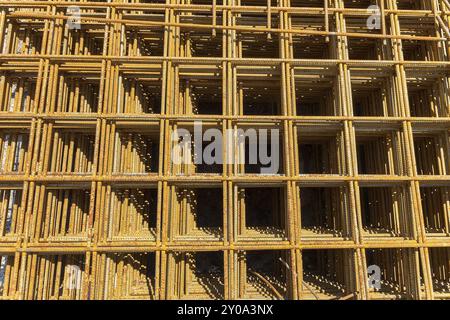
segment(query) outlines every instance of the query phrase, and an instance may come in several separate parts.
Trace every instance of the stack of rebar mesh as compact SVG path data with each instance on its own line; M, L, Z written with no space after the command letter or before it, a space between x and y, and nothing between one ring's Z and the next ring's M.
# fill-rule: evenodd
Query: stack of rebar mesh
M0 298L5 299L442 299L450 299L450 60L450 3L446 0L63 0L1 0L0 13ZM202 137L213 128L224 136L215 155L225 160L231 153L246 159L257 150L249 138L229 147L225 132L270 132L279 138L271 141L271 159L279 164L272 173L264 172L267 163L226 161L215 162L179 161L197 157L212 141L193 139L181 149L174 133L199 129Z

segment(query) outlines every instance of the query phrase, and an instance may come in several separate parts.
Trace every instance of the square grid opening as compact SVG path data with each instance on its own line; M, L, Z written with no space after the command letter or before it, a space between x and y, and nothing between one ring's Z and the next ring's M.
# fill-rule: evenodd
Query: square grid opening
M157 173L159 169L159 133L148 130L140 130L137 128L124 128L120 127L115 131L114 138L114 148L113 152L114 156L113 163L113 174L144 174Z
M116 113L122 113L149 114L157 114L161 113L162 82L161 83L160 75L157 70L155 77L137 77L124 73L119 76L119 97L117 102Z
M170 233L175 241L209 241L222 240L223 236L223 192L222 188L217 186L208 188L176 187L172 187L170 207Z
M38 254L36 257L36 263L31 264L31 274L35 274L37 278L27 278L26 285L29 295L26 299L41 300L82 300L87 288L83 285L87 279L87 270L85 270L85 256L82 254L54 254L44 255ZM31 263L33 256L28 256L28 263ZM42 271L47 268L47 272Z
M55 78L57 95L50 103L46 104L45 108L47 112L66 113L94 113L98 112L99 105L100 85L100 73L82 73L71 71L60 71Z
M312 300L349 299L354 298L356 285L354 276L355 272L354 251L349 249L323 249L317 250L302 250L302 273L301 294L303 299Z
M450 295L450 267L449 263L450 259L450 248L430 248L429 251L431 271L431 278L433 283L433 287L434 295L438 298L448 299Z
M211 175L216 176L223 173L223 140L224 134L221 127L218 127L216 123L203 121L199 126L197 122L187 126L181 126L175 125L171 135L172 138L171 151L172 160L170 165L172 174L177 176L190 175Z
M296 116L337 116L342 113L339 102L337 98L339 94L337 83L337 76L310 75L303 78L302 79L300 74L299 77L295 84L296 110Z
M54 128L50 133L50 139L51 143L48 146L49 154L47 158L47 168L45 168L50 174L59 174L63 173L68 174L72 173L85 174L92 173L94 161L95 143L95 129L91 128L87 128L83 129L79 128ZM44 163L45 159L42 159L42 166ZM43 147L45 142L43 141Z
M420 193L422 212L427 237L446 236L450 236L450 191L448 187L442 186L436 186L422 185L420 188Z
M354 116L359 117L391 117L398 116L402 113L400 107L391 88L395 85L396 80L394 76L389 77L359 76L355 75L352 76L352 90L353 112Z
M346 173L346 161L344 153L345 148L344 139L344 133L338 129L319 126L315 128L304 126L297 128L297 143L299 162L298 173L301 175L342 175Z
M154 300L157 291L156 270L156 259L157 254L154 252L143 252L141 253L110 253L106 254L106 259L105 268L99 271L103 275L97 279L103 283L96 283L104 289L103 299L110 300Z
M223 115L222 98L222 87L221 80L216 78L210 79L185 79L180 79L178 103L176 112L183 114L215 115Z
M404 136L402 132L397 130L370 129L368 128L360 130L357 127L356 132L356 144L357 166L359 175L402 175L406 171L403 148L404 144Z
M175 298L180 299L194 300L201 299L224 299L224 263L223 252L219 251L205 251L203 252L176 252L171 254L169 262L173 269L173 273L170 279L169 288L170 292Z
M122 49L123 55L130 56L164 56L164 30L161 28L151 28L143 26L126 26L125 37ZM164 15L160 15L154 17L146 11L141 12L142 18L152 21L159 21L163 22L164 18ZM135 18L134 14L132 18Z
M0 75L0 112L33 112L35 107L36 79L36 75L34 74L20 73L22 74L5 72Z
M106 213L108 217L108 239L115 240L146 240L155 241L157 233L157 218L158 196L158 189L146 186L112 186L109 202L106 203Z
M254 81L256 80L248 81L244 80L238 82L238 90L237 103L239 107L239 114L246 116L269 116L282 115L281 92L280 82L278 77L261 81Z
M0 238L4 237L9 238L21 234L24 221L23 220L23 206L22 196L23 192L22 189L3 188L3 186L0 190Z
M412 237L414 226L413 222L414 218L410 213L411 211L410 198L406 187L401 185L383 185L377 186L373 184L362 184L359 190L362 226L363 230L363 236L367 238L378 238L401 237L406 239Z
M372 266L375 269L379 270L379 274L375 272L374 276L379 277L379 281L375 280L375 285L380 285L380 290L375 286L369 286L369 299L380 299L403 300L411 298L410 293L412 292L415 285L413 278L413 256L414 254L412 249L403 248L399 249L398 248L380 249L365 249L366 263L368 268Z
M42 210L42 217L36 217L35 236L39 241L86 241L89 225L90 199L90 188L75 188L71 187L65 188L55 188L50 186L49 188L42 187L44 194L43 201L35 204L34 212L38 212Z
M269 186L265 187L249 186L237 187L237 216L236 226L239 239L251 241L254 240L285 240L287 235L286 212L287 208L285 207L286 199L286 192L284 187L277 187Z
M43 53L42 42L44 33L45 23L40 21L33 22L31 18L17 19L11 19L7 18L5 25L9 26L5 35L2 46L4 54L15 54L28 55L41 54Z
M17 275L19 267L17 265L14 255L0 254L0 300L2 299L15 298L16 288L14 284L16 275Z
M0 128L0 173L22 173L26 170L27 166L28 151L29 139L29 130L5 129Z
M450 101L447 95L445 94L448 90L449 84L448 78L422 78L415 80L410 80L408 83L408 98L411 117L448 117L450 113Z
M312 185L302 184L299 187L299 209L301 229L300 232L302 239L307 240L326 237L333 238L340 238L348 239L351 234L351 213L349 205L349 192L347 186L332 186L329 183L321 185L317 184Z
M239 291L238 298L243 299L259 299L270 300L275 299L279 300L288 299L290 294L287 284L291 279L291 271L285 266L290 264L290 252L286 250L270 250L258 251L253 251L238 252L238 277L245 280L239 282Z
M449 173L450 160L449 159L449 146L450 140L448 131L444 131L440 132L418 132L413 134L414 147L417 175L445 175Z

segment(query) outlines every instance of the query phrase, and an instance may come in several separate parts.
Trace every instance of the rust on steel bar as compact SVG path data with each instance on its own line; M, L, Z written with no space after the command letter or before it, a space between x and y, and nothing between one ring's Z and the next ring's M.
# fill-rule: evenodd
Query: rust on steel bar
M337 36L341 36L361 38L401 39L406 40L437 41L444 41L449 39L442 37L425 36L393 35L374 34L364 33L332 32L320 31L314 31L302 29L297 29L293 28L289 29L283 29L263 27L228 26L218 26L206 24L182 23L171 23L135 20L98 18L94 17L79 17L79 21L106 23L125 23L129 25L154 27L157 28L163 26L181 27L193 29L218 29L257 33L285 33L305 35L318 35L327 37L332 35ZM59 19L67 20L72 19L70 16L62 15L52 15L36 13L29 13L21 11L19 12L15 12L10 15L11 17L24 18Z
M293 299L297 300L450 299L450 5L448 0L215 0L0 1L0 299ZM262 159L250 164L227 160L248 159L253 147L250 138L239 144L226 139L248 129L267 133L271 155L278 169L267 175ZM211 129L225 137L218 147L223 160L210 164L188 161L211 146L194 138L196 134L207 137ZM192 131L192 143L183 148L172 137L181 130ZM368 281L373 268L379 268L380 287Z

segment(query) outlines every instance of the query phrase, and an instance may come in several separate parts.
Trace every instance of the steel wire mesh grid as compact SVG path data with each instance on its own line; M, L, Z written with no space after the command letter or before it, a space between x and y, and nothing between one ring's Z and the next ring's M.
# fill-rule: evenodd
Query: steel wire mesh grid
M450 3L446 0L154 0L2 1L0 7L0 299L450 299L450 120L449 71ZM225 136L225 132L277 130L279 142L272 156L280 160L275 173L261 174L264 163L186 163L173 161L198 156L198 147L207 147L209 141L194 141L185 149L176 149L172 134L181 129L190 131L201 121L201 136L211 128ZM232 151L248 156L254 146L248 141L234 151L221 146L224 159Z

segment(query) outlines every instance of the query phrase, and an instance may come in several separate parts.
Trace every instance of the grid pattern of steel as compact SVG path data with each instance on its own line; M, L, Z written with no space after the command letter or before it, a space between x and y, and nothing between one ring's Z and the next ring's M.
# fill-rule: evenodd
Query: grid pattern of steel
M0 299L246 299L450 299L450 139L449 52L450 3L444 0L137 0L44 1L0 0ZM203 130L279 129L280 137L278 174L259 174L260 163L253 166L232 164L214 165L175 164L173 160L175 143L171 136L178 128L192 129L195 121L202 121ZM379 270L381 282L375 280Z

